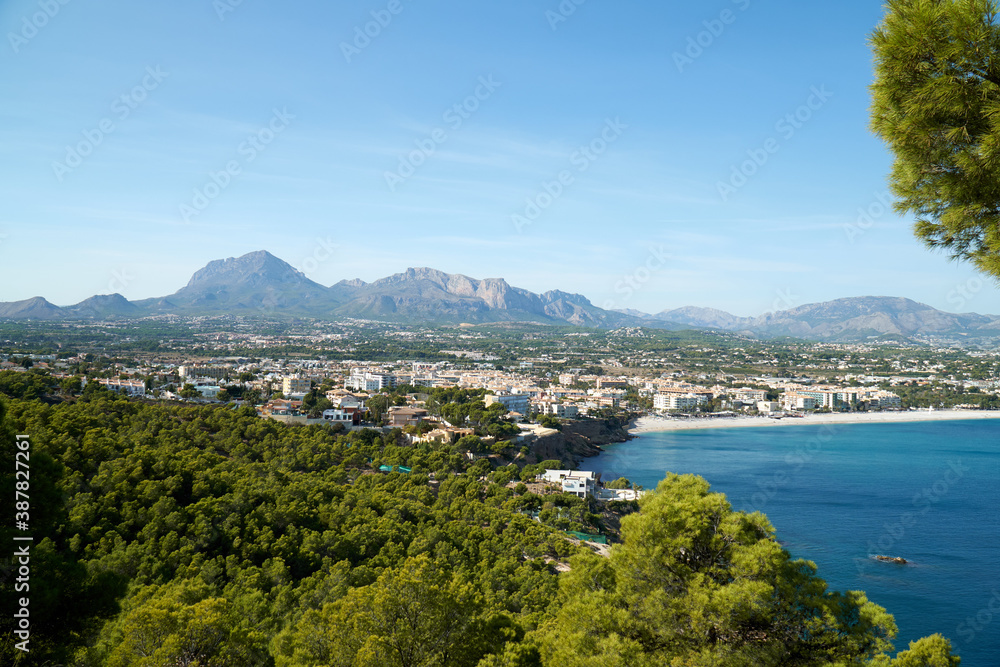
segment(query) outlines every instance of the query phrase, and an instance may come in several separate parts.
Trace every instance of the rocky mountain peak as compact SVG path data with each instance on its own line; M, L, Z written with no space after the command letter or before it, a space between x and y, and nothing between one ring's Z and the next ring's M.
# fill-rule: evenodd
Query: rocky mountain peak
M255 251L239 257L212 261L194 274L185 289L221 285L219 284L240 285L247 287L285 286L297 284L312 283L306 276L289 264L265 251Z

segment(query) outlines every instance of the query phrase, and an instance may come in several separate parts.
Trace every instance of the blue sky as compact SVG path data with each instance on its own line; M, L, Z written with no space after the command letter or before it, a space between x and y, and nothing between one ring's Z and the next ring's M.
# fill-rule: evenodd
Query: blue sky
M688 305L714 306L743 316L846 296L903 295L949 311L1000 313L1000 291L969 268L923 248L904 221L886 208L889 154L867 128L871 58L866 39L883 12L878 0L814 3L725 0L691 3L626 0L519 0L483 4L448 0L369 0L347 3L205 0L149 1L11 0L0 2L0 193L0 301L42 296L62 306L110 291L135 299L172 294L208 261L266 248L327 286L344 278L376 279L416 265L508 282L538 292L554 289L583 293L599 306L657 311Z

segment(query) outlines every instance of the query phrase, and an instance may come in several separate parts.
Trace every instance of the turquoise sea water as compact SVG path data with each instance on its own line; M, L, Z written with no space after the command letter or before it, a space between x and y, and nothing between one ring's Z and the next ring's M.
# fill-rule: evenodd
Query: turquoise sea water
M896 424L817 425L696 430L643 435L584 462L581 468L601 472L605 481L622 476L651 489L669 472L692 473L705 477L716 491L725 493L735 509L766 512L780 539L794 556L812 560L833 590L861 590L895 616L899 629L897 651L919 637L941 632L957 647L964 667L1000 667L1000 421L951 421ZM910 565L878 563L869 557L876 554L906 557Z

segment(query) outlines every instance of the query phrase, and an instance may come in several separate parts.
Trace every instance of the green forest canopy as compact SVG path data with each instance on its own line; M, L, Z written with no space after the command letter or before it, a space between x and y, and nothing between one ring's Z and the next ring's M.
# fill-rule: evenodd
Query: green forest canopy
M31 436L31 620L31 653L16 651L10 630L3 633L3 664L133 665L426 666L659 665L956 665L947 641L935 635L889 661L894 626L891 616L858 593L829 593L811 563L793 560L778 544L765 516L737 513L700 478L670 476L622 525L622 543L603 559L530 517L552 500L499 485L451 446L400 447L396 434L365 430L342 435L321 427L292 427L258 418L252 409L155 405L96 392L75 402L10 399L4 407L2 441L7 460L13 460L13 431ZM411 467L412 474L375 472L381 464ZM10 465L3 471L6 497L14 483ZM5 555L4 586L9 591L12 561ZM569 563L571 570L560 575L556 563Z

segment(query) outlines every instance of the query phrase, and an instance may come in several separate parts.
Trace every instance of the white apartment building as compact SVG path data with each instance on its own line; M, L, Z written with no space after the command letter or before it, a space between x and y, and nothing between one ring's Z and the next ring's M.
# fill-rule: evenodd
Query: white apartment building
M800 394L796 392L787 392L781 396L782 408L786 410L814 410L820 407L821 403L817 398Z
M311 384L310 380L295 376L285 376L282 380L282 393L286 398L291 396L300 395L304 395L311 390Z
M339 390L332 390L325 393L325 397L331 402L334 407L343 409L348 408L353 408L364 412L365 406L364 401L360 398L351 394L346 394Z
M130 396L145 396L146 391L144 382L137 380L105 379L100 379L99 383L103 385L109 390L126 394Z
M398 386L398 378L394 375L382 373L375 373L356 368L351 370L351 374L345 385L348 390L353 391L376 392L386 389L392 389Z
M544 415L552 415L558 417L571 419L577 417L579 413L578 405L561 403L557 401L549 400L542 400L531 403L531 411Z
M779 403L775 401L759 401L757 404L757 410L762 413L775 413L780 411L781 407Z
M353 422L353 411L348 411L341 409L328 409L323 412L322 419L327 422L336 424L339 423L345 426L351 426Z
M578 407L575 405L559 403L551 403L546 406L548 410L547 414L562 418L574 418L578 416Z
M194 388L200 393L203 398L210 399L215 399L218 395L222 388L217 385L198 385Z
M233 372L233 368L200 366L194 365L183 365L178 367L178 375L183 379L206 377L218 380L224 379Z
M496 403L501 403L509 412L516 412L523 415L528 414L530 410L529 396L526 394L486 394L484 402L487 407Z
M582 498L595 495L596 485L596 476L594 472L589 471L547 470L542 474L538 476L539 480L554 484L560 484L563 493L571 493Z
M897 409L902 408L902 401L900 397L894 393L880 390L880 391L870 393L865 395L864 400L869 403L869 407L883 409Z
M702 394L687 393L683 394L679 393L668 393L666 394L658 394L653 398L654 409L662 411L668 411L690 409L708 403L708 397Z
M754 389L750 388L740 388L732 392L734 399L743 403L753 405L760 401L767 401L767 390Z

